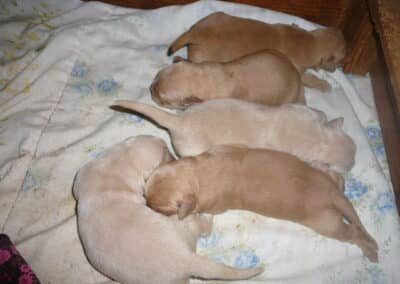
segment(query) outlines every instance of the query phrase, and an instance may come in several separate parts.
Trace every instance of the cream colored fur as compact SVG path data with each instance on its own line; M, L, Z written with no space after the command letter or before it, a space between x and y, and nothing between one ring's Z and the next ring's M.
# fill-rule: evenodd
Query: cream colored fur
M169 130L175 150L180 157L197 155L208 150L211 146L226 144L238 144L250 147L265 148L287 152L294 155L307 162L323 165L327 169L342 173L346 172L354 165L355 146L351 138L345 134L341 127L344 120L338 119L328 122L324 113L303 105L289 104L277 107L272 107L234 99L216 99L194 105L177 114L173 114L145 104L131 101L116 101L116 105L128 109L133 110L150 118Z

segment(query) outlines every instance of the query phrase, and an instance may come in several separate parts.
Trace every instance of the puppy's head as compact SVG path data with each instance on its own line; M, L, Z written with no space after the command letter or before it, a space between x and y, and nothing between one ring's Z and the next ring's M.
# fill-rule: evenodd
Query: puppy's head
M168 216L177 214L179 219L183 219L188 215L195 212L197 205L197 200L194 188L194 185L189 176L185 175L185 173L175 166L176 163L172 162L156 169L145 184L145 189L147 205L154 210L160 213Z
M173 64L160 71L152 83L150 87L151 94L154 101L161 106L180 109L184 108L194 103L197 103L203 101L196 96L196 92L200 86L198 86L199 80L197 79L199 74L199 68L193 63L184 60Z
M154 169L163 164L174 160L168 149L166 143L162 139L158 138L148 135L137 136L134 140L128 140L126 146L127 152L124 153L126 159L132 159L135 165L135 168L143 175L144 179L147 179L153 171Z
M335 28L327 28L323 29L318 29L313 32L317 40L319 61L315 67L324 69L332 72L338 67L342 66L344 59L346 55L346 43L342 33L339 29Z

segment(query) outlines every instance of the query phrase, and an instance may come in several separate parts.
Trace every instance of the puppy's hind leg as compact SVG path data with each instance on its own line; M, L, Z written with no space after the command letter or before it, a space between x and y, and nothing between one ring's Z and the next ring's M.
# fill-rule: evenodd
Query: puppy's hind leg
M329 208L317 214L305 222L305 225L309 227L324 236L335 239L340 241L347 242L357 245L363 252L368 259L373 262L377 262L378 258L377 252L378 248L376 242L372 238L365 234L364 230L357 225L359 224L346 224L343 219L343 215L337 210L333 208Z

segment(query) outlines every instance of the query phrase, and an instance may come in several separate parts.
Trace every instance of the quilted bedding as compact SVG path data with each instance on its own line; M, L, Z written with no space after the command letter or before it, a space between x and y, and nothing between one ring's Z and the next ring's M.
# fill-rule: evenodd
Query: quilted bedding
M217 10L270 23L295 23L306 29L314 29L317 25L292 16L254 7L207 0L184 6L175 6L147 11L121 8L94 2L14 0L0 3L0 224L2 232L7 233L43 283L106 283L111 282L92 268L85 257L77 235L75 205L71 190L75 173L85 162L100 154L103 150L128 137L141 134L152 134L169 141L167 133L138 116L112 111L108 107L116 99L129 99L152 103L148 88L157 71L172 61L166 55L167 45L199 19ZM385 151L375 109L369 77L354 77L337 70L333 73L319 71L316 75L329 81L333 88L330 93L321 93L315 90L305 89L308 105L325 111L329 119L341 116L345 118L344 128L357 144L356 165L346 177L346 195L353 203L367 229L378 241L380 248L378 265L370 263L356 246L325 238L302 226L289 222L267 218L247 211L232 211L216 216L212 235L198 240L198 253L206 255L214 260L243 268L263 265L265 272L254 279L237 283L400 283L400 225L386 162ZM194 279L191 283L202 282Z

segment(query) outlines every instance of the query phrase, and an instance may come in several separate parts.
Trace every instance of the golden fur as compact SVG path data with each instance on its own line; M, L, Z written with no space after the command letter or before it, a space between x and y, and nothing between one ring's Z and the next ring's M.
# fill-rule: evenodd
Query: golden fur
M296 222L308 227L321 234L342 241L346 241L357 245L371 261L377 262L377 244L364 228L351 203L347 200L338 184L325 173L316 169L287 153L262 149L252 149L227 146L218 146L198 156L185 158L170 163L160 167L155 170L145 185L147 204L155 210L168 215L177 214L181 219L192 213L205 212L216 214L221 213L229 209L236 209L249 210L267 216ZM346 218L349 223L345 223L342 218Z
M302 76L303 83L307 86L325 91L329 90L330 86L326 81L322 80L311 74L304 73L306 68L321 69L333 71L342 64L346 54L346 44L342 32L336 28L324 28L308 31L300 28L296 25L276 24L268 24L260 21L232 16L219 11L200 20L173 42L169 49L169 55L173 53L184 46L188 46L188 60L195 62L228 62L246 55L265 50L276 50L287 56L294 64Z
M321 68L332 71L337 67L341 65L346 53L346 43L340 30L336 28L327 28L317 29L313 31L307 31L295 25L277 24L268 24L257 20L247 19L229 15L222 12L215 12L204 18L199 21L172 43L169 49L169 54L173 53L177 50L186 45L188 46L188 59L194 62L214 61L217 62L227 62L246 55L263 50L268 49L278 50L287 56L300 69L313 68L317 69Z
M194 63L183 60L167 67L159 72L150 87L153 99L162 106L174 108L184 108L192 104L211 99L232 97L263 104L272 105L280 105L286 103L305 103L304 90L300 75L288 58L279 52L271 50L248 55L226 63L207 62L201 63Z

